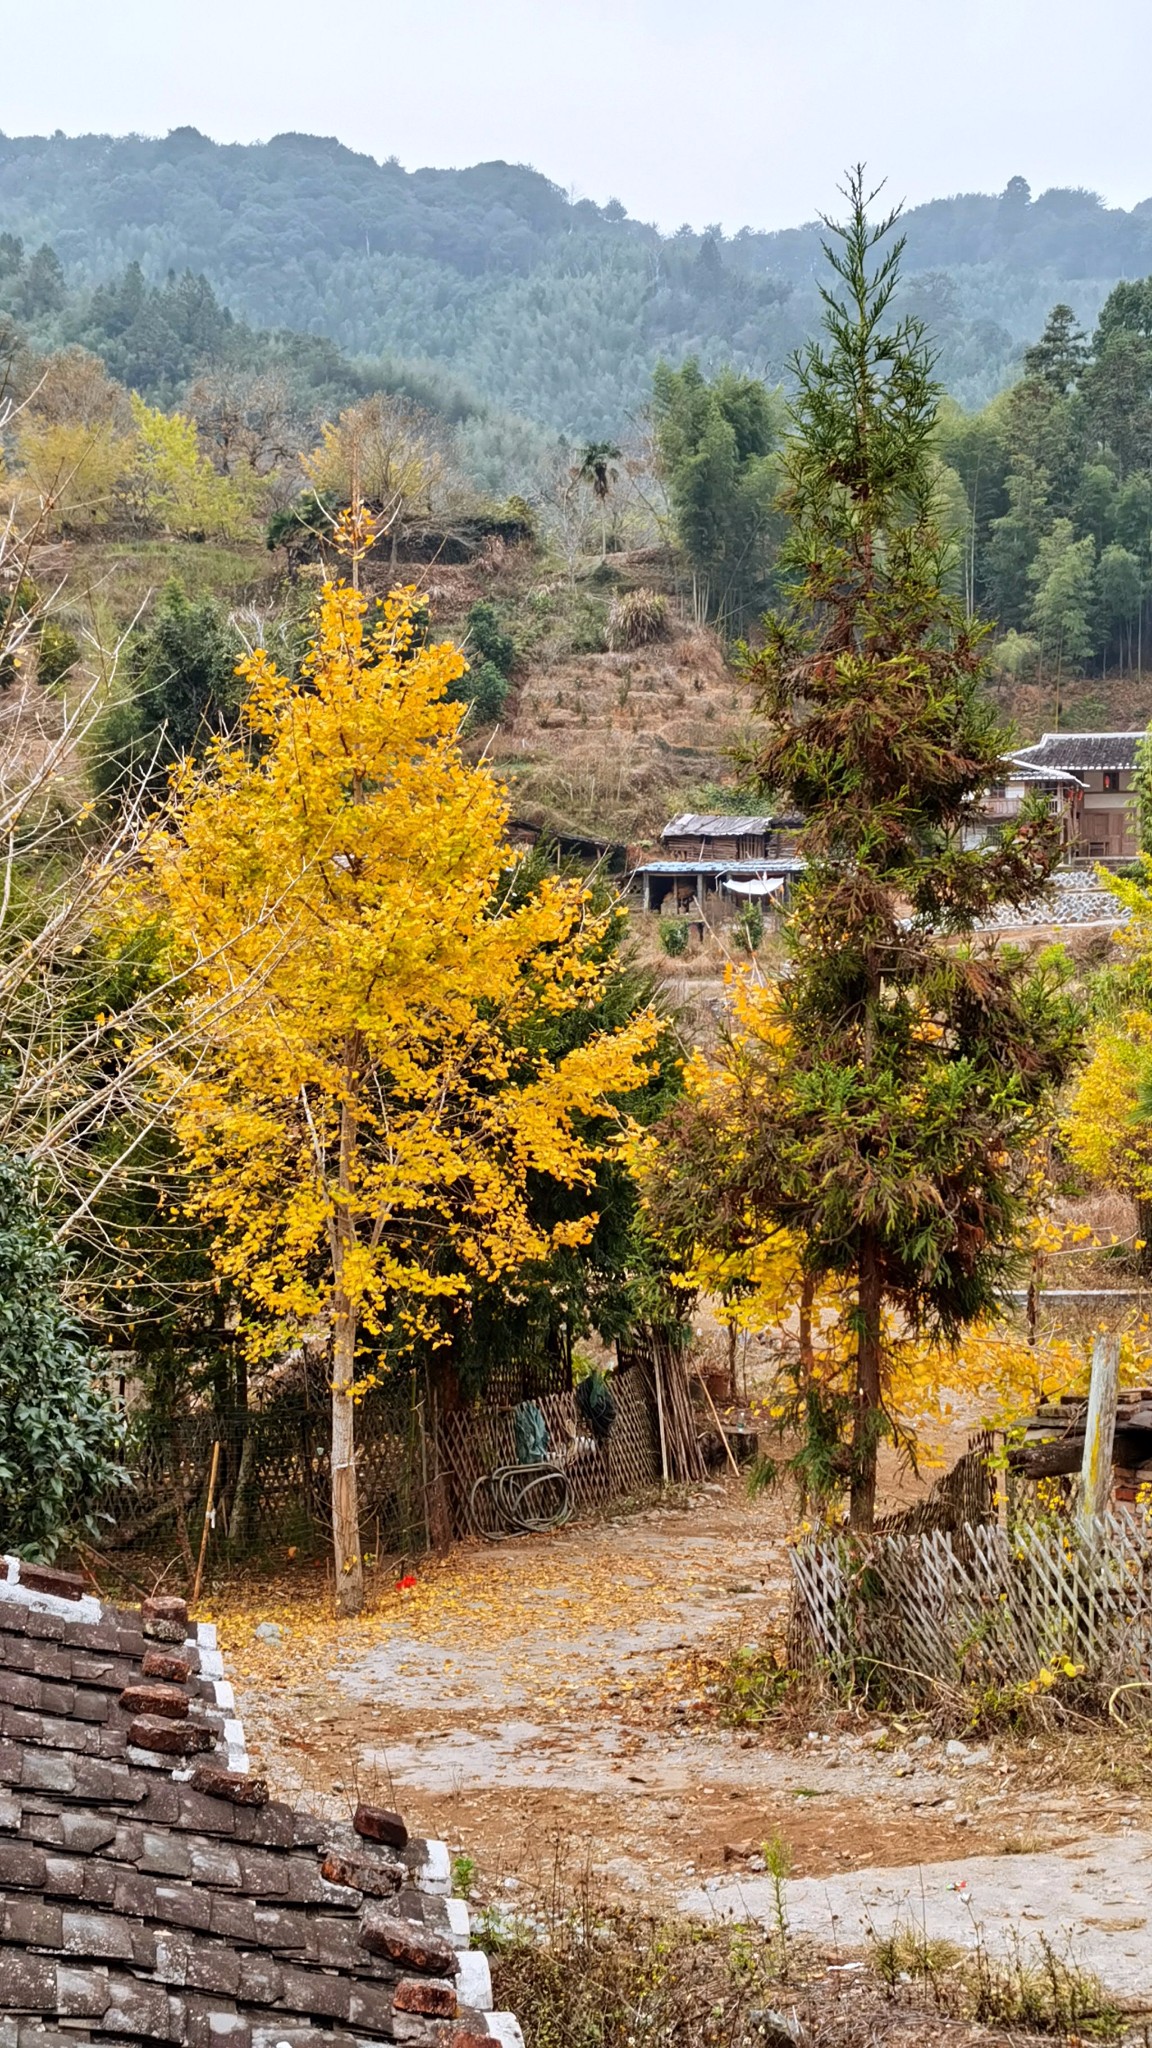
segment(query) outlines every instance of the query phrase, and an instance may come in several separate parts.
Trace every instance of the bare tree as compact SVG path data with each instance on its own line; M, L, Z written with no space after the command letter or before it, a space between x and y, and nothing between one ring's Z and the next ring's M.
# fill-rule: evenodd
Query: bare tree
M248 471L267 477L298 455L305 441L305 424L299 416L286 381L277 374L227 367L204 373L190 387L187 404L205 448L218 471L229 476Z
M419 515L430 516L435 496L446 477L448 466L439 422L409 401L378 392L343 411L336 422L323 424L321 444L301 461L303 469L319 499L338 501L341 505L362 501L373 511L377 533L391 537L393 564L404 529Z

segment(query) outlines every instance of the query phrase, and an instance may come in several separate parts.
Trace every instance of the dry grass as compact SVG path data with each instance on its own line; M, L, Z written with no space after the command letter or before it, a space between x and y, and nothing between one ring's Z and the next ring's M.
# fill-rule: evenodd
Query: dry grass
M745 698L714 636L669 617L666 639L623 652L574 651L573 640L590 630L588 621L569 620L567 647L557 633L527 651L496 750L496 765L512 782L520 806L533 805L550 823L634 842L653 842L682 791L720 774L748 719Z
M192 598L212 596L228 608L269 600L282 580L282 563L259 543L199 543L168 540L79 543L52 551L63 559L56 565L66 576L65 609L87 620L106 615L120 630L133 619L170 578L177 577Z
M923 1940L913 1929L876 1944L870 1957L831 1955L789 1937L784 1903L774 1925L702 1924L604 1905L588 1870L570 1885L559 1849L551 1873L510 1907L488 1908L478 1932L492 1959L496 2004L519 2014L529 2048L730 2048L915 2048L963 2042L975 2045L1039 2036L1070 2041L1116 2038L1124 2025L1093 1979L1071 1966L1047 1943L997 1962L980 1949L967 1952Z

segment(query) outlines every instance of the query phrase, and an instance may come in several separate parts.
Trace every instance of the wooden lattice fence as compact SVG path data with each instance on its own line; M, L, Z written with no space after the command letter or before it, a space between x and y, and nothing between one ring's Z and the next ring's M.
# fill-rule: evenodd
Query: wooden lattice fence
M567 1477L575 1512L588 1511L648 1490L660 1480L660 1462L653 1400L643 1372L631 1369L613 1377L616 1418L606 1439L600 1444L578 1412L574 1391L545 1394L537 1400L548 1431L550 1460L561 1466ZM516 1463L514 1408L483 1406L441 1415L436 1434L440 1474L447 1490L447 1513L452 1535L462 1537L473 1531L470 1503L475 1482L496 1468Z
M330 1421L327 1403L284 1399L260 1407L222 1412L206 1408L177 1416L130 1446L131 1493L108 1503L129 1537L137 1527L144 1538L182 1512L186 1523L197 1530L203 1517L214 1442L220 1442L213 1537L216 1552L282 1545L321 1546L330 1539ZM427 1400L417 1376L367 1394L358 1417L358 1465L362 1525L366 1546L397 1551L426 1547Z
M996 1517L996 1486L991 1461L997 1443L991 1431L981 1431L969 1439L967 1450L948 1471L939 1476L923 1499L876 1522L876 1534L907 1535L947 1530L958 1536L966 1527L986 1524Z
M823 1668L838 1690L866 1692L896 1709L918 1705L939 1691L1004 1690L1071 1662L1086 1688L1138 1684L1152 1677L1152 1523L1139 1512L1117 1509L1082 1526L1055 1519L1020 1519L1009 1529L995 1524L866 1538L846 1534L796 1547L791 1554L794 1585L793 1645L802 1660Z
M131 1456L132 1490L108 1502L119 1526L106 1540L115 1548L166 1543L182 1516L185 1541L202 1526L214 1442L220 1443L211 1555L288 1545L322 1550L330 1540L330 1421L326 1402L283 1399L259 1408L223 1413L209 1408L180 1415L136 1442ZM363 1543L367 1550L381 1554L423 1551L440 1540L472 1534L468 1505L474 1481L495 1467L516 1461L512 1400L453 1411L440 1409L416 1373L367 1394L357 1415L357 1458ZM578 1412L572 1390L536 1396L548 1428L552 1457L564 1466L576 1514L633 1497L660 1482L660 1458L653 1388L642 1368L631 1368L612 1376L617 1415L607 1439L600 1445Z

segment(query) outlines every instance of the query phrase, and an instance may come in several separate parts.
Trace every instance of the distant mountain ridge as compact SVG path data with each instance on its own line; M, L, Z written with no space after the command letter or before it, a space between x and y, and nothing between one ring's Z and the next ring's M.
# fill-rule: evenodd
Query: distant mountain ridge
M619 433L646 399L654 361L696 353L708 368L727 361L775 379L817 318L821 230L813 225L772 232L681 229L670 236L630 217L621 202L574 201L539 171L496 161L459 170L405 169L352 151L334 139L286 133L260 145L219 144L186 127L163 137L0 137L0 231L55 247L72 285L97 285L137 260L153 280L172 270L202 272L237 314L258 325L325 334L353 353L423 358L465 378L492 403L575 434ZM942 377L963 403L980 403L1005 382L1055 299L1066 298L1087 327L1116 279L1152 274L1152 198L1129 210L1107 209L1094 193L1054 188L1033 200L1022 178L999 195L961 194L908 211L905 303L925 316L940 343Z

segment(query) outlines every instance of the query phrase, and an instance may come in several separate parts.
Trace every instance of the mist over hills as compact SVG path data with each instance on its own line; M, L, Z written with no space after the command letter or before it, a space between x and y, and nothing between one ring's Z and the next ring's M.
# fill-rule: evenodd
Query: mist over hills
M147 278L161 282L170 271L202 273L236 315L255 325L327 336L349 353L426 362L472 386L490 404L578 436L621 432L648 397L653 363L696 353L707 370L727 362L775 380L818 317L821 230L813 224L776 232L683 228L669 235L630 217L621 201L574 200L534 169L494 161L457 170L404 168L351 151L334 139L287 133L256 145L220 145L187 127L162 138L0 137L0 231L56 250L69 288L94 288L138 262ZM904 305L926 317L940 348L940 377L964 405L979 405L1009 380L1055 299L1066 299L1087 328L1116 280L1152 273L1152 199L1124 212L1081 190L1052 189L1033 199L1022 177L998 195L962 194L921 205L907 214Z

